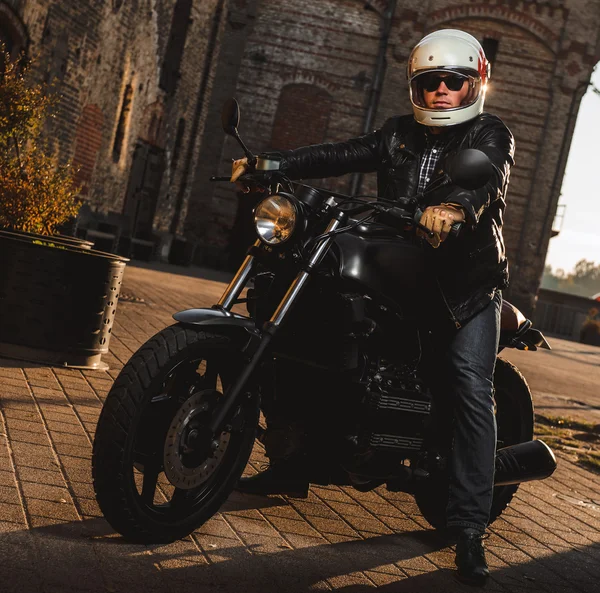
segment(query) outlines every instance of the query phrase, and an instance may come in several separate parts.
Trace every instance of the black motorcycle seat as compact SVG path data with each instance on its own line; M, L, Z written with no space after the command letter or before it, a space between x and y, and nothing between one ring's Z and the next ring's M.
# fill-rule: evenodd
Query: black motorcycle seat
M372 222L368 222L366 223L362 223L355 228L354 231L358 235L366 237L387 237L391 238L399 235L399 231L390 226L384 224Z

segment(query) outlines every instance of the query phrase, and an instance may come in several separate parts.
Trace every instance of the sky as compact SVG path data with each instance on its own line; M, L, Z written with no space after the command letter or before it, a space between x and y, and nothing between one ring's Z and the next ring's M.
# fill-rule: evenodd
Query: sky
M600 95L594 93L590 88L583 97L578 115L564 177L559 204L565 204L565 211L559 236L551 238L546 260L546 264L551 265L553 270L562 269L569 273L580 259L586 259L600 265L600 184L595 176L600 169L600 153L597 147L600 128ZM592 82L596 88L600 89L600 63L592 76Z

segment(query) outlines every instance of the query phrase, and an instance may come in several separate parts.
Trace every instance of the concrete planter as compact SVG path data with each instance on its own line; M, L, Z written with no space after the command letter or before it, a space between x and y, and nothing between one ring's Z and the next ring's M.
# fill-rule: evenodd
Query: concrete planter
M52 237L23 233L0 231L0 356L25 360L56 366L92 369L106 369L107 365L101 361L101 356L107 352L124 271L127 259L122 257L93 250L81 240L68 237Z
M13 236L16 238L22 238L34 241L39 241L45 243L51 243L55 245L61 245L67 247L72 247L86 249L90 249L94 246L93 242L77 237L62 235L54 235L50 236L33 233L18 231L0 229L4 236Z

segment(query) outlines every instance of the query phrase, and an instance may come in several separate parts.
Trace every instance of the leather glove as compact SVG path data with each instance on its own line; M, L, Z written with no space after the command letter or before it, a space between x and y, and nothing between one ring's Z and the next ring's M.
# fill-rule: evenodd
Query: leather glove
M465 213L462 206L455 204L444 203L436 206L430 206L425 209L421 218L420 223L435 234L431 238L423 231L417 228L417 235L426 239L432 247L437 248L447 237L453 224L459 222L464 222L465 218Z
M248 158L241 158L243 159L234 160L232 163L232 174L229 182L235 183L237 188L245 193L249 193L250 188L242 184L243 183L236 182L238 178L244 174L248 171Z

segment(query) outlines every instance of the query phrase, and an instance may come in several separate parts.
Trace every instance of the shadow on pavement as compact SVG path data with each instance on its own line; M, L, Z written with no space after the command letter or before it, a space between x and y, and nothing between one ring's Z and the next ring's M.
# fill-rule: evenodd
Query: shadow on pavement
M201 535L194 542L189 538L167 545L146 546L130 544L115 534L103 519L91 519L80 522L68 522L25 530L22 525L12 524L15 530L0 534L0 575L4 592L71 591L127 592L226 593L243 591L247 593L291 593L333 589L347 593L366 593L373 590L373 581L383 593L431 593L473 590L455 581L451 568L435 568L424 556L441 551L444 545L433 531L409 532L331 544L317 539L308 547L262 552L256 550L261 544L242 546L237 540ZM595 591L600 573L597 560L600 553L598 546L590 546L494 570L486 591L528 591L562 592ZM405 567L412 564L406 575L395 564ZM371 583L362 574L367 570Z

